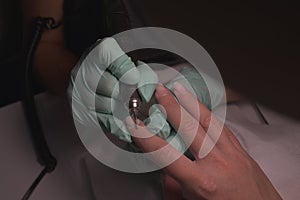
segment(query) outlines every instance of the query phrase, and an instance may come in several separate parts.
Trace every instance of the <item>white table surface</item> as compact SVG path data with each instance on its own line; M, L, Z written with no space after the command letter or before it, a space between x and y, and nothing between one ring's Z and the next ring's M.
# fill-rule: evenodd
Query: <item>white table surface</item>
M42 94L37 97L39 113L51 151L58 160L58 165L56 170L44 178L32 195L31 200L50 199L62 200L117 199L161 199L159 184L157 180L158 174L145 174L135 175L118 172L103 165L94 159L84 148L75 131L67 102L47 94ZM300 124L296 121L262 108L263 112L270 125L264 124L250 104L245 103L228 106L226 123L235 134L251 156L258 162L284 199L300 199L300 163ZM0 109L0 159L0 199L11 200L20 199L42 168L36 161L36 157L33 150L28 129L20 102L19 102Z

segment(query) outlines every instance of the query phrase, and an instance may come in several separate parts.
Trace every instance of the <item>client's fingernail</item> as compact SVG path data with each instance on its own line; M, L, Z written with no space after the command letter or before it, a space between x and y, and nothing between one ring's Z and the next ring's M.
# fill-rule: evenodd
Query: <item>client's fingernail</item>
M176 93L177 92L181 94L185 93L186 92L186 88L178 82L175 82L173 86Z
M167 96L169 93L168 89L165 88L162 84L158 84L156 88L156 94L155 92L156 97L160 97Z

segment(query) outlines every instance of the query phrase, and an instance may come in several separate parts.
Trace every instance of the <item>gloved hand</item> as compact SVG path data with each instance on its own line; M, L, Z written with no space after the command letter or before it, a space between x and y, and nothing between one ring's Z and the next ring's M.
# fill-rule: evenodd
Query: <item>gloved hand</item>
M122 50L114 39L110 38L97 42L87 54L83 56L79 62L72 71L71 76L71 81L68 92L70 99L87 108L92 107L91 102L85 98L85 93L95 96L95 105L97 118L101 124L105 126L107 130L122 140L131 143L131 137L122 119L117 118L112 115L113 111L119 106L123 106L124 102L119 97L119 81L131 85L137 85L139 93L143 100L148 102L151 98L154 92L158 79L155 72L146 64L139 61L137 69L128 56ZM218 104L223 96L223 91L219 90L218 84L214 83L214 80L207 78L206 80L211 81L210 85L215 84L211 102L206 84L203 79L196 70L187 67L182 69L178 75L166 85L169 89L173 90L173 82L179 82L189 89L193 89L200 101L210 108ZM144 122L152 132L170 142L176 133L166 120L164 115L156 104L150 110L150 116ZM184 144L179 137L175 137L171 144L180 151L184 149ZM81 121L82 116L92 120L88 113L81 113L73 107L73 113L75 113L76 120ZM101 78L96 89L95 94L90 87L90 83L93 78L99 81L99 76ZM74 81L79 71L81 76L81 80L80 88L75 87ZM88 71L95 75L87 80L84 75ZM94 111L90 109L90 113ZM92 123L99 123L97 121ZM72 97L72 91L74 95Z
M93 123L100 123L105 126L108 131L114 134L124 141L131 142L131 138L122 120L113 117L112 112L116 109L117 105L125 105L118 99L119 93L119 81L129 85L136 85L140 80L140 74L136 67L129 57L124 52L113 38L105 38L105 39L97 41L97 43L86 52L71 72L71 79L68 91L68 95L71 101L75 101L78 105L88 109L90 113L82 113L80 109L73 107L73 116L79 121L85 121L81 118L85 117L88 121L94 119L89 115L94 112L91 108L93 107L91 99L86 97L95 97L95 109L97 117L99 121L93 121ZM98 85L95 92L92 91L91 84L95 80L99 81ZM88 73L94 75L91 77L84 76ZM80 76L78 78L77 84L75 84L76 75Z

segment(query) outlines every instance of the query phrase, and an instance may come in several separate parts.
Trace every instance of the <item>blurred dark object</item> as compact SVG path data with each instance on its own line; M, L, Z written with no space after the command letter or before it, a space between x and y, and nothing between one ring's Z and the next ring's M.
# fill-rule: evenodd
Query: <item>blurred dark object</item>
M66 45L68 49L72 51L75 55L80 56L91 46L95 43L97 39L112 36L118 33L134 28L149 26L151 26L152 21L148 19L148 12L140 12L140 8L143 4L143 1L131 0L64 0L64 26ZM133 61L142 60L146 62L150 62L166 64L177 64L185 61L178 56L166 51L155 49L144 49L128 53Z
M20 3L19 0L2 0L0 3L0 93L1 96L0 101L0 106L3 106L21 99L21 83L22 75L23 71L21 58L22 54L21 52L22 40L22 23Z
M213 0L209 1L190 0L186 1L178 1L166 0L162 1L154 0L143 0L145 1L132 0L131 3L135 2L135 8L146 17L147 22L152 21L151 26L156 26L170 28L184 33L198 41L208 52L216 63L221 73L226 85L257 102L263 104L272 109L277 111L300 119L300 108L299 104L300 100L300 27L300 7L298 1L272 1L268 0L264 1L253 0L249 1L240 1L236 0L220 1Z
M299 104L300 100L300 36L300 9L298 1L269 1L271 0L261 1L256 0L248 1L229 0L227 1L200 1L196 0L180 1L175 2L170 0L159 1L157 0L148 1L142 3L139 8L141 13L143 13L154 22L152 25L165 27L177 30L190 36L200 43L208 52L216 63L221 73L226 85L234 89L238 92L274 110L300 119L300 108Z
M89 44L93 43L98 36L104 36L127 29L129 27L156 26L170 28L186 34L198 41L210 54L218 66L226 85L246 96L279 112L295 117L300 118L300 85L299 81L300 69L300 37L300 11L297 1L260 1L256 0L248 1L240 1L236 0L220 1L213 0L209 1L189 0L185 1L161 0L66 0L65 8L68 28L66 34L68 38L67 43L72 48L78 48L70 45L78 44L80 52L86 48ZM0 25L1 57L0 61L11 56L19 49L21 30L18 0L1 0ZM9 95L9 102L17 92L17 73L19 67L14 64L1 65L1 102Z

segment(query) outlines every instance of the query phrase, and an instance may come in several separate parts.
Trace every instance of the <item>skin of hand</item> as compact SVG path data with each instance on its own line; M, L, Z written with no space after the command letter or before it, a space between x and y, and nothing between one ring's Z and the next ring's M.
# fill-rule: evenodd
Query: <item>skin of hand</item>
M179 155L179 158L169 165L164 168L165 173L171 177L164 180L165 183L171 182L173 186L179 185L185 199L238 199L236 200L254 199L258 200L269 199L276 200L281 198L258 164L252 159L242 147L231 131L227 127L223 127L221 134L216 144L206 157L202 158L198 157L200 148L207 130L211 122L214 131L214 127L217 127L219 122L204 105L197 100L188 90L178 83L174 83L174 93L178 99L178 103L168 89L161 85L157 86L155 95L158 102L166 113L168 120L176 130L181 127L179 134L184 140L188 138L191 131L196 131L196 135L189 149L195 157L195 161L192 161L175 150L172 146L168 146L167 151L168 155L152 156L153 161L157 163L164 163L166 158L174 155ZM168 144L167 142L149 132L142 122L138 121L139 126L136 129L131 118L127 118L126 122L129 130L136 144L145 152L151 152L160 149ZM200 111L200 115L196 112Z

